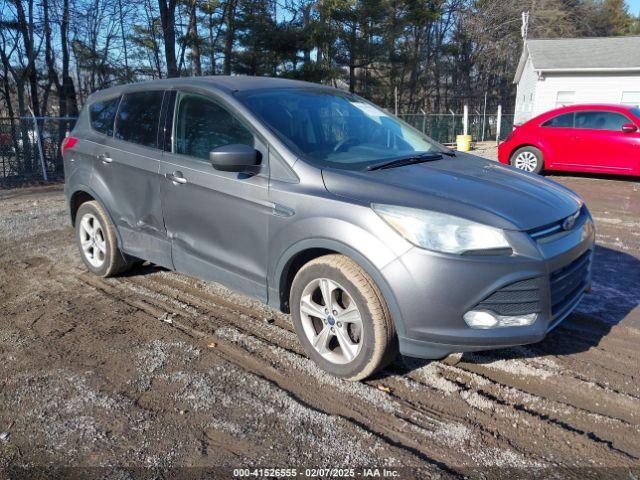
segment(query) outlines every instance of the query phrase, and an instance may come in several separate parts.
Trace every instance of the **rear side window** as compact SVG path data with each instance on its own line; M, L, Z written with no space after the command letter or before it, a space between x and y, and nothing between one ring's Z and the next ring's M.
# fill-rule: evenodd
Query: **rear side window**
M617 131L621 131L623 125L631 121L625 116L619 113L603 111L586 111L582 112L576 112L575 128L586 129L606 130Z
M556 116L542 124L543 127L570 128L573 128L574 114L572 113L569 113L557 116Z
M252 133L232 114L213 100L203 95L188 93L179 93L175 117L175 145L174 152L200 158L208 161L210 151L216 148L231 144L239 144L254 145L254 138Z
M90 105L89 110L91 127L98 132L111 136L113 133L114 122L120 97L94 103Z
M147 91L145 92L137 92L124 95L120 104L116 120L116 128L115 137L119 139L150 147L157 147L157 141L158 125L161 111L163 95L163 91Z

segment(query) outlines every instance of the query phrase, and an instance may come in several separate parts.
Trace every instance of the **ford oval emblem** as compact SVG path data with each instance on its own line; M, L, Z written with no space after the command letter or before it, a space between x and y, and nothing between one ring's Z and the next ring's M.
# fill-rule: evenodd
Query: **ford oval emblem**
M579 214L579 212L577 212L577 213L568 217L563 221L562 226L563 230L567 231L572 229Z

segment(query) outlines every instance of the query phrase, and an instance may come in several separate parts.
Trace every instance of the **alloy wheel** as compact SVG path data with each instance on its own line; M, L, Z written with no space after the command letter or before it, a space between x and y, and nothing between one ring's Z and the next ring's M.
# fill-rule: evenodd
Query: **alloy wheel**
M516 157L514 161L514 166L519 169L529 172L534 172L538 164L538 160L535 154L529 151L524 151L519 153Z
M79 231L81 248L86 260L95 268L100 268L105 262L107 249L104 231L98 219L92 213L85 213L81 219Z
M353 298L339 283L327 278L320 278L312 281L304 288L300 302L300 315L305 335L315 350L327 361L337 364L346 364L351 362L359 355L363 342L362 316Z

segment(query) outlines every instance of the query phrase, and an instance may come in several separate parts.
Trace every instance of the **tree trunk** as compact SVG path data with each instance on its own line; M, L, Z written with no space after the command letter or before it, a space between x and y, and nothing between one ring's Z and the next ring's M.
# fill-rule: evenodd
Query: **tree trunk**
M197 9L196 0L191 0L190 11L190 16L189 35L188 35L194 69L194 73L197 77L202 75L202 70L200 53L199 42L200 41L197 28Z
M226 75L231 75L231 67L235 30L235 24L234 20L237 3L237 0L227 0L229 3L226 14L226 29L224 53L223 74Z
M119 25L121 32L123 49L125 68L125 77L127 81L131 81L131 75L129 70L128 57L127 45L126 36L124 28L124 15L122 7L122 0L118 0Z
M176 0L158 0L159 4L161 23L163 31L163 35L166 65L167 67L167 75L171 78L180 76L179 74L176 57L175 42L175 16Z

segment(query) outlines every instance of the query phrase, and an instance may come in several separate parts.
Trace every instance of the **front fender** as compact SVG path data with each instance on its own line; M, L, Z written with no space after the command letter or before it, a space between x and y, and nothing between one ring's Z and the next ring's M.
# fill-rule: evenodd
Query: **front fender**
M269 284L269 304L275 308L281 308L281 289L286 287L286 282L281 282L293 258L310 249L324 249L342 254L352 259L374 280L384 297L399 334L404 333L404 327L396 299L387 281L381 273L383 267L411 248L409 244L392 231L385 225L381 225L382 235L373 235L359 225L343 220L332 218L318 218L312 217L292 224L289 228L281 229L274 237L274 243L279 244L285 237L289 239L289 246L283 250L272 267ZM383 222L371 210L367 209L374 216L373 221ZM386 233L390 241L383 241ZM291 243L291 236L298 237Z

